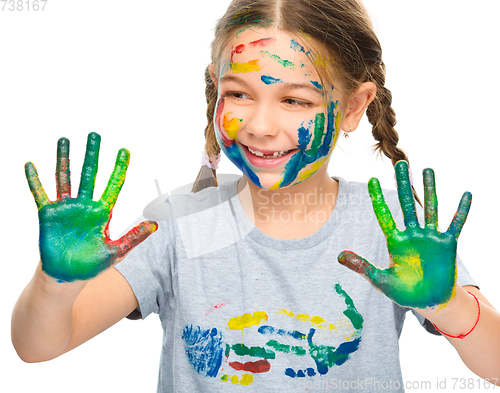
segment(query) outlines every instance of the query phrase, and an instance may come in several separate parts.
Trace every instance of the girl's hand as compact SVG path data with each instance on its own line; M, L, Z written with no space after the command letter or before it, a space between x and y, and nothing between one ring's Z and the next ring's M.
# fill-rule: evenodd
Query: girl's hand
M96 201L92 200L97 171L100 142L100 135L91 132L88 136L87 148L77 198L71 198L69 159L69 139L61 138L58 142L56 176L57 201L49 201L33 164L29 162L25 164L26 177L38 208L40 233L39 244L43 272L61 282L70 282L76 280L87 280L95 276L113 264L124 258L129 251L144 240L157 229L157 223L153 221L145 221L135 227L120 239L112 242L109 236L109 223L114 205L125 180L126 171L129 163L130 154L125 148L119 151L113 173L100 200Z
M380 226L386 237L388 250L391 257L390 266L386 269L379 269L363 258L350 251L343 251L338 258L340 263L363 276L376 288L401 306L423 309L443 305L450 301L455 296L456 270L456 256L457 240L468 215L472 197L470 193L464 193L456 214L447 231L443 233L438 232L437 207L434 173L431 169L424 169L425 209L425 227L420 227L416 213L408 172L408 165L406 161L399 161L395 167L399 198L406 228L404 231L398 230L390 211L384 199L378 179L372 178L368 185L373 207Z

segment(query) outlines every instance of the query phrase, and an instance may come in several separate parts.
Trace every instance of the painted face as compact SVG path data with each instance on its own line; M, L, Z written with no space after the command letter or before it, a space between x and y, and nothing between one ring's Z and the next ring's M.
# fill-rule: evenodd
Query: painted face
M280 30L263 28L248 30L229 42L222 54L218 78L219 84L218 102L214 119L217 138L222 150L250 181L259 187L267 189L285 188L305 181L327 163L340 130L340 93L332 86L321 86L319 77L301 40Z

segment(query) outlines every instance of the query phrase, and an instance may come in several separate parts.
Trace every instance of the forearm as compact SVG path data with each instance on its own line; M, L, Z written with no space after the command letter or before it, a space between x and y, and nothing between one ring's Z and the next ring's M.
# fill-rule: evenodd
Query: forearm
M455 348L466 365L479 376L493 382L495 378L500 378L500 313L481 299L481 293L471 290L479 298L480 310L480 317L476 326L472 332L463 339L446 337ZM437 312L433 311L419 312L432 322L442 331L454 336L465 334L470 331L476 322L478 315L478 306L474 298L463 288L457 286L457 294L449 306ZM500 386L500 379L496 383Z
M86 282L60 283L43 273L40 264L33 277L20 296L14 308L12 316L12 342L19 356L26 362L37 362L50 360L64 353L67 345L71 337L73 324L73 305Z

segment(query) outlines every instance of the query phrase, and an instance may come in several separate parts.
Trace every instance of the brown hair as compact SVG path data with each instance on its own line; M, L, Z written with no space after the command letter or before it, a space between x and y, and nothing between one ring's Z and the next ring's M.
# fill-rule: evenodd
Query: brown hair
M398 146L399 136L395 129L396 121L395 112L391 106L392 94L385 86L385 66L382 60L382 51L380 43L375 34L368 14L361 2L356 0L233 0L226 13L219 21L215 30L215 39L212 44L212 63L218 68L218 60L226 44L237 34L245 28L258 24L271 26L301 37L312 47L319 60L326 59L326 69L322 70L318 66L318 73L327 77L332 72L340 81L344 97L348 97L363 83L369 81L374 83L377 88L376 96L366 111L368 119L373 126L372 132L377 143L374 148L392 160L393 165L400 160L408 160L406 155ZM208 155L213 156L221 152L215 136L214 121L214 113L217 101L217 87L213 82L207 66L205 74L206 83L207 115L208 124L205 130L206 144L205 148Z

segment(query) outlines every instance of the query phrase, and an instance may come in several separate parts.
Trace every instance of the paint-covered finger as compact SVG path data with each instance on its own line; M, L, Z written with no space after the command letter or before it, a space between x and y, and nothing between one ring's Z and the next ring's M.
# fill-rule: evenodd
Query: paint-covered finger
M384 270L378 268L370 263L369 261L353 252L349 251L344 251L339 254L338 259L339 263L347 267L351 270L363 276L369 281L377 288L379 288L378 284L381 280L384 275Z
M368 184L369 193L371 198L374 211L380 226L382 230L386 237L392 234L397 228L395 222L389 209L385 201L381 188L380 184L377 178L371 178Z
M129 252L157 230L158 226L157 222L153 221L144 221L133 228L118 240L111 242L111 252L116 255L116 259L122 259Z
M93 132L88 134L84 163L82 167L81 177L78 195L79 198L88 199L92 199L95 185L95 181L98 169L98 162L101 138L99 134Z
M425 200L424 205L425 222L426 226L431 227L437 228L438 222L438 204L435 183L435 175L433 169L428 168L423 171L424 187L424 196Z
M110 178L106 188L101 198L103 205L111 210L116 202L117 199L125 180L126 174L130 159L130 152L126 149L121 149L118 153L116 161L114 170Z
M49 200L39 179L37 171L33 163L29 162L25 164L25 172L28 183L32 194L35 200L38 210L49 203Z
M455 239L458 239L467 218L470 208L472 200L472 194L469 192L465 192L462 197L457 211L449 227L447 232L455 237Z
M69 152L70 146L70 141L66 138L61 138L58 142L57 153L56 176L56 181L57 199L59 200L65 198L71 197L70 172Z
M403 160L397 162L395 166L395 170L398 188L398 194L406 228L418 227L418 222L411 184L409 176L409 172L408 163Z

